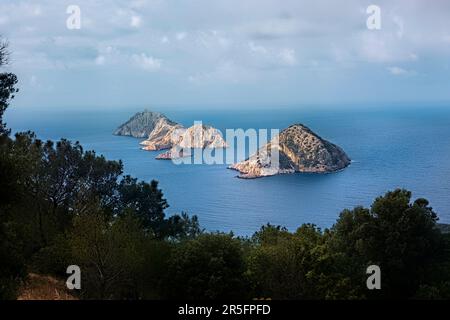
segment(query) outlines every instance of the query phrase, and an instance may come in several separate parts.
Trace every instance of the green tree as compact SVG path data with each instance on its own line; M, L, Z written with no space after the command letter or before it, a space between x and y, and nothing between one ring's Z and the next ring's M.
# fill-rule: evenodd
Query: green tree
M0 300L11 299L15 298L18 287L23 279L25 278L26 274L25 258L21 247L22 239L15 232L13 227L10 226L11 222L6 220L3 213L0 213L0 262Z
M55 144L51 141L43 142L35 137L32 132L16 134L15 139L10 141L6 148L8 153L14 160L15 166L20 173L14 180L14 184L21 187L23 200L17 202L12 210L16 221L19 221L25 238L29 239L29 254L51 245L55 238L71 226L74 211L83 212L92 199L100 199L102 205L109 208L113 200L118 178L122 172L122 163L114 161L108 161L102 156L98 156L92 151L85 152L79 143L72 143L63 139Z
M164 293L166 289L166 284L165 279L167 276L172 250L176 244L165 240L151 239L147 238L144 244L144 248L142 253L143 263L140 269L136 275L137 282L136 285L136 289L139 293L139 298L146 299L161 299L164 297Z
M165 295L167 298L188 299L220 299L247 298L249 293L249 289L245 274L246 269L243 248L240 240L228 234L202 234L197 239L180 242L172 252L168 270L167 269L165 287L166 291Z
M253 236L254 248L248 257L249 275L252 280L254 295L256 297L279 299L324 299L351 298L354 294L347 278L341 274L336 266L337 259L335 253L329 251L326 245L327 231L324 235L315 225L305 224L294 233L290 233L285 229L269 225L265 226Z
M14 94L18 92L18 89L15 87L18 81L16 75L11 73L0 72L0 135L8 135L10 131L6 127L6 125L3 121L3 115L9 104L10 100L14 98ZM8 60L8 43L0 38L0 71L3 66L7 64Z
M168 203L164 197L162 192L158 187L158 182L154 180L149 183L142 181L138 181L137 179L127 175L120 182L118 187L116 212L119 215L128 210L132 210L138 216L146 230L161 238L164 234L165 224L164 218L165 218L164 210L168 207Z
M190 216L185 212L183 212L179 215L173 215L168 218L166 223L167 227L164 233L167 234L170 239L181 240L194 239L204 232L204 229L201 228L197 215Z
M430 279L429 271L433 264L437 263L437 258L441 256L444 248L443 238L436 226L437 216L425 199L418 199L411 203L411 195L409 191L398 189L387 193L382 197L377 198L369 209L359 207L352 210L344 210L341 214L339 219L332 229L333 236L330 238L329 245L331 249L341 253L344 258L341 264L345 273L352 278L352 284L355 288L359 287L361 296L391 298L407 298L413 296L421 284L426 284ZM380 266L382 274L382 290L374 290L370 291L365 288L366 268L373 264Z
M128 213L113 221L107 220L99 207L92 206L88 214L84 213L74 218L74 225L69 237L72 255L72 263L80 266L83 276L82 294L84 298L107 299L138 298L140 293L136 290L142 268L145 237L140 222L132 212Z
M0 72L0 195L0 284L0 300L14 298L18 285L25 275L24 256L21 249L21 238L16 232L14 226L14 221L12 220L11 209L15 202L20 201L21 188L16 182L22 174L18 168L15 159L10 155L9 148L11 141L8 136L9 132L3 120L3 115L8 106L11 99L13 99L16 92L17 77L13 74ZM8 55L7 48L7 43L0 39L0 70L7 62Z

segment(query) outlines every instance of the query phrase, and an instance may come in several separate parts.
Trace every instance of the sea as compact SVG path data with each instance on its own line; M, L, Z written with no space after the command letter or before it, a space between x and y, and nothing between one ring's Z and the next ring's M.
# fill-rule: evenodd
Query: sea
M404 188L412 191L414 198L422 197L428 199L443 223L450 223L450 106L425 104L411 106L394 104L379 106L293 106L254 108L156 107L147 109L163 112L171 119L188 127L197 121L214 126L223 132L227 129L283 129L294 123L302 123L322 137L342 147L352 160L350 167L338 172L329 174L292 174L246 180L236 178L237 172L227 169L227 164L215 165L176 165L170 161L155 160L156 152L140 150L140 139L113 135L113 130L143 108L125 106L121 108L86 108L12 107L6 112L5 120L13 132L33 130L39 138L55 140L62 138L80 142L86 150L93 150L112 160L123 160L125 173L146 181L157 180L170 206L166 211L167 215L184 212L198 216L201 226L208 231L232 232L240 236L250 236L267 223L283 226L293 231L304 223L312 223L323 229L331 227L337 220L342 210L359 206L369 206L376 197L396 188Z

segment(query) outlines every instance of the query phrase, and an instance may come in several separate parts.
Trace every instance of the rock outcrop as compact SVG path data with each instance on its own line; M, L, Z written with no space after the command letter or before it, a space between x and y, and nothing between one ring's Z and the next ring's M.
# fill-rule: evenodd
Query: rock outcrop
M182 149L181 150L179 149L173 148L157 155L155 158L155 159L160 160L166 160L179 159L185 157L189 157L191 156L191 152L190 150Z
M195 124L187 129L179 124L170 120L162 113L147 111L148 110L136 114L125 123L120 126L113 134L117 135L132 136L138 138L147 138L141 142L142 149L150 151L169 150L158 155L156 159L168 160L177 157L186 157L191 155L190 149L219 148L226 148L227 144L224 140L220 131L210 126L199 124Z
M160 120L164 120L170 123L172 122L168 118L162 114L158 112L154 112L146 110L145 111L137 113L126 122L117 128L114 134L124 136L130 136L138 138L147 138L151 133L160 121Z
M175 143L178 147L187 149L190 148L196 148L200 149L209 148L226 148L227 145L222 136L221 132L215 128L207 125L196 124L188 128L179 131L178 141Z
M200 149L209 148L224 148L228 147L219 130L210 126L198 124L196 124L188 128L185 128L178 124L168 123L161 119L146 141L141 142L142 148L145 150L151 150L175 149L159 155L156 159L171 159L172 155L179 154L181 149L184 149L184 156L188 156L185 154L190 154L187 150L196 148Z
M154 128L149 135L148 138L140 143L143 146L142 149L150 151L162 150L171 148L173 144L173 138L177 133L178 131L183 129L183 126L171 121L166 118L161 118L156 124Z
M228 167L240 172L239 178L254 178L274 175L279 174L299 172L314 173L325 173L337 171L346 167L351 163L350 159L342 149L334 144L323 139L313 132L306 126L299 124L294 124L282 131L277 137L272 139L269 143L259 149L257 153L251 156L246 160ZM272 159L272 152L278 152L278 161L274 161L275 155Z

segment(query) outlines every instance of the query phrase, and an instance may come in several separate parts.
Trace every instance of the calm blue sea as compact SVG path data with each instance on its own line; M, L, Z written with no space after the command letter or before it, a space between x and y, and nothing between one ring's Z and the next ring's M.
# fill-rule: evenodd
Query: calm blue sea
M165 113L170 118L187 126L199 119L222 130L229 128L284 128L293 123L303 123L321 136L341 146L353 160L353 164L342 172L324 175L302 174L286 175L250 180L236 179L236 172L226 169L226 165L192 165L176 166L170 161L160 161L153 159L157 153L140 150L138 138L118 137L111 134L116 127L140 109L136 108L124 108L119 110L87 109L9 108L5 120L14 131L33 130L43 139L58 139L62 137L81 142L86 149L92 149L110 159L122 159L126 173L147 181L154 179L158 180L170 205L167 214L184 211L198 215L202 226L211 231L232 231L239 235L249 235L268 222L294 230L303 223L313 223L321 227L329 227L334 223L342 209L362 205L368 206L375 197L397 187L403 187L413 191L414 197L426 197L438 213L443 223L450 223L450 108L440 107L386 107L380 108L364 109L352 108L277 108L262 110L205 110L184 108L154 109Z

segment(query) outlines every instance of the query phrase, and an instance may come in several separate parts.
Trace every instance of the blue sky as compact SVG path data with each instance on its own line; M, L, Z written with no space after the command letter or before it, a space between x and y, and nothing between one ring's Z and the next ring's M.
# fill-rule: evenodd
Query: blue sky
M226 107L248 107L290 105L341 104L374 105L395 102L422 102L433 103L450 101L450 1L388 0L307 1L297 0L108 0L58 0L0 0L0 33L9 40L12 53L9 69L19 74L21 91L14 103L19 106L77 107L175 106ZM366 9L371 3L381 7L381 30L368 30L366 26ZM78 5L81 10L81 30L69 30L66 26L68 5Z

